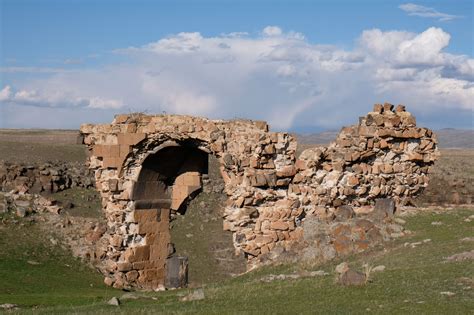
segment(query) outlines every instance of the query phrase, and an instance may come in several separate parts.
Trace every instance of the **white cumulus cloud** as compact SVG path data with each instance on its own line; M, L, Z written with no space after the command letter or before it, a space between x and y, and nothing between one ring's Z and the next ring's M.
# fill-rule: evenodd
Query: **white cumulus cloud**
M0 91L0 102L4 102L10 99L11 95L11 87L8 85L7 85L1 90Z
M262 33L267 36L278 36L282 35L282 29L277 26L268 26L263 29Z

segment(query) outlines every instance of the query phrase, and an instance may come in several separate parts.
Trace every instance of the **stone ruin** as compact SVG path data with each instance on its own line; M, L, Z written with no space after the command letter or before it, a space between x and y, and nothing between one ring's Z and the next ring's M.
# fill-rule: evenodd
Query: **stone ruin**
M401 229L389 219L397 206L406 204L427 186L429 170L438 156L437 139L430 129L416 127L415 118L401 105L396 106L386 103L375 105L373 111L360 118L358 125L343 128L336 140L327 147L310 148L304 151L297 157L297 141L291 134L279 132L270 132L267 123L261 121L241 120L212 120L198 117L171 115L149 115L139 114L117 115L111 124L94 125L86 124L81 126L83 140L90 150L89 167L95 171L96 186L101 195L108 232L107 248L102 269L106 284L119 288L155 289L186 286L187 258L174 255L169 224L175 214L183 213L188 201L200 192L203 176L208 170L207 157L211 154L218 158L228 200L224 209L223 228L232 232L235 250L245 255L249 269L266 263L291 259L324 260L364 250L376 243L401 233Z

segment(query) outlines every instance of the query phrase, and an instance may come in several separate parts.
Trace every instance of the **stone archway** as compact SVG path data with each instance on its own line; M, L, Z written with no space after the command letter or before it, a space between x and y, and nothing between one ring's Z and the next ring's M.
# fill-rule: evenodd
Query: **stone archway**
M104 272L107 283L116 287L135 287L153 289L163 285L166 265L163 269L165 243L169 243L169 235L165 231L169 218L169 210L173 207L178 209L183 200L195 190L195 186L186 184L182 187L170 190L178 176L167 175L153 167L152 160L161 157L171 159L183 146L216 156L219 161L221 174L225 184L225 192L228 197L223 216L224 229L233 233L233 243L236 250L244 253L250 263L259 255L267 253L277 244L284 246L301 236L301 229L295 226L287 195L288 186L295 171L294 167L296 144L294 138L285 133L269 133L267 123L241 120L229 121L214 121L203 118L184 116L172 116L118 115L111 125L82 125L81 131L85 137L83 141L91 147L90 167L96 170L96 185L102 196L103 209L108 222L110 237ZM184 172L181 180L192 182L196 180L196 175ZM147 181L159 179L154 185L146 185ZM171 161L170 168L178 169ZM278 215L269 217L271 211Z

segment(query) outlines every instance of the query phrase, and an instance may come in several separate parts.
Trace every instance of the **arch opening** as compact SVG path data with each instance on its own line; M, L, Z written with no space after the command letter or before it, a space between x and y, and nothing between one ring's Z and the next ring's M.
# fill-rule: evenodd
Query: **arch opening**
M194 143L172 143L160 148L146 157L142 164L141 170L132 190L132 199L135 205L134 217L138 225L139 234L143 237L145 245L142 247L149 248L148 256L142 257L145 261L143 273L143 279L139 280L146 287L162 285L169 288L186 286L188 282L188 256L191 261L192 280L194 284L203 282L202 274L209 273L210 267L216 260L214 257L210 258L216 252L231 251L234 256L232 237L231 233L223 230L222 217L222 211L226 198L223 192L224 184L218 170L218 162L215 157L200 149ZM201 233L198 237L204 237L207 239L189 239L190 235L182 225L188 224L208 233ZM216 191L215 186L209 188L211 178L215 179L217 174L220 179L220 190ZM203 189L203 182L207 188L205 196L194 203L190 203ZM214 170L213 175L209 177L209 161L211 156L213 160ZM186 215L188 209L192 209L192 215ZM212 276L203 280L216 280ZM245 266L245 261L242 257L242 266ZM203 200L208 200L207 204L203 204ZM179 245L176 251L175 242Z

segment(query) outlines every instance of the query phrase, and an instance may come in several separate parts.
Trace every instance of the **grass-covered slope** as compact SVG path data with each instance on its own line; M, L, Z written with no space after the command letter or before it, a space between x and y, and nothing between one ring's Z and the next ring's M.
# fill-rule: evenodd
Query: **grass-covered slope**
M62 248L54 235L47 234L39 227L40 223L32 222L28 219L19 219L10 215L0 214L0 304L11 303L22 305L25 309L47 306L61 305L70 306L88 304L100 301L109 294L113 294L110 289L103 284L103 279L99 274L76 259L72 257L71 253Z
M348 313L355 314L371 312L382 314L471 314L474 307L474 265L472 260L446 262L446 257L473 249L474 210L457 209L437 213L427 212L405 217L407 229L413 231L412 236L401 239L368 253L348 258L350 265L362 271L362 263L387 266L384 272L371 273L369 283L361 287L343 287L335 283L335 262L321 266L304 266L292 265L264 268L242 276L204 287L205 299L199 301L181 302L180 297L192 290L180 290L151 293L134 293L135 299L121 299L122 303L119 307L107 305L106 301L112 296L121 297L125 292L104 287L101 276L81 264L58 246L52 244L48 235L44 235L36 225L23 221L13 225L10 217L3 220L9 223L0 225L0 303L18 303L20 312L40 314L83 313L98 314L111 313L133 314L180 313L222 314L233 313L276 314L301 313ZM304 270L321 270L327 271L330 275L262 282L262 277L271 274L290 274Z

